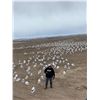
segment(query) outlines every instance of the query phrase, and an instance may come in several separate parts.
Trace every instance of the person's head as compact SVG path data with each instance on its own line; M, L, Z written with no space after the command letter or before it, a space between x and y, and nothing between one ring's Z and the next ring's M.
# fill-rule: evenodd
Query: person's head
M53 67L49 65L48 67L50 68Z

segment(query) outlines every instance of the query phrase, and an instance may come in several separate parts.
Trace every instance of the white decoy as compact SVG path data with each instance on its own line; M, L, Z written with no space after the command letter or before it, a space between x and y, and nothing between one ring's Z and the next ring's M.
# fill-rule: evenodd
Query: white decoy
M56 64L52 66L54 66L54 68L56 68Z
M20 68L23 68L23 65L21 63Z
M70 70L70 66L68 66L67 69Z
M44 80L44 76L42 75L41 74L41 79Z
M36 83L40 84L41 83L41 79L38 79L38 82Z
M24 54L25 55L27 55L26 51Z
M36 62L33 61L32 63L34 64Z
M29 82L27 81L25 81L25 85L29 85Z
M43 71L39 70L38 73L38 75Z
M20 65L21 61L21 60L18 61Z
M41 64L40 62L40 66L43 66L42 62Z
M13 74L16 74L17 72L15 70Z
M70 64L71 63L67 63L68 67Z
M30 76L34 75L32 74L34 73L30 73Z
M26 71L26 72L30 71L31 67L30 69L30 66L29 66Z
M67 74L66 73L66 71L63 71L63 75Z
M51 66L51 64L48 64L48 66Z
M18 74L15 74L14 79L15 81L18 76Z
M52 65L54 66L55 64L53 61Z
M18 82L22 79L18 78L17 77L16 82Z
M64 65L65 70L67 67L67 65Z
M37 64L33 65L34 69L37 65L35 65Z
M21 82L24 83L25 81L25 79L22 79Z
M65 58L60 58L63 60Z
M29 76L27 74L25 77L25 80L28 79Z
M51 59L55 60L55 57L54 57Z
M63 62L61 61L60 59L59 63Z
M46 67L43 67L43 69L44 71Z
M59 69L59 66L57 66L56 69Z
M57 62L54 63L57 65Z
M65 61L68 61L68 59L65 59Z
M73 63L70 65L74 67L76 65Z
M26 60L24 60L23 62L25 65L26 61Z
M46 61L45 61L42 63L46 64Z
M34 93L35 91L35 87L33 86L31 90L31 93Z
M45 68L49 66L47 65L45 65Z
M66 60L63 60L63 64L65 61Z
M57 62L59 62L58 58L56 61Z
M29 75L32 73L29 71L26 73Z

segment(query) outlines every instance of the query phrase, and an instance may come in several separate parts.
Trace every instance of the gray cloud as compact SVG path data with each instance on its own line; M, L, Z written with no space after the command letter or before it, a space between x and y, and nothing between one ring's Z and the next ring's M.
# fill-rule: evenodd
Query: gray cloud
M14 2L13 6L14 24L14 38L22 38L26 36L27 37L32 37L44 36L61 34L65 34L80 33L86 32L86 3L84 2Z

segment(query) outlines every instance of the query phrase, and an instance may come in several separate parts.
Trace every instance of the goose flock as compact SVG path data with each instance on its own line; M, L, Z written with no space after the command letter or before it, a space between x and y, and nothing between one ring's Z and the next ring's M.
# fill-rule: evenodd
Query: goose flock
M44 71L47 66L52 65L56 73L59 73L60 69L62 69L62 74L65 75L66 75L67 71L68 71L76 66L76 63L73 62L68 59L67 55L73 54L72 55L77 52L82 52L86 50L87 50L87 46L86 41L69 41L65 40L63 41L53 42L47 43L43 43L41 44L28 46L14 47L13 50L23 50L23 52L21 52L21 54L23 57L16 58L16 60L14 57L13 64L13 81L16 82L20 82L26 86L31 86L30 92L33 93L36 91L36 84L39 85L45 80L45 78ZM29 53L27 50L27 49L32 49ZM47 49L42 49L42 48L46 48Z

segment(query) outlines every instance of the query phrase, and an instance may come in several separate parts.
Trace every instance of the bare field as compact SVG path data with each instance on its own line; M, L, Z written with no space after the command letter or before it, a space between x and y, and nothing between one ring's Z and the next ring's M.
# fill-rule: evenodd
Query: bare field
M87 67L87 39L86 35L77 35L75 36L58 37L50 38L39 39L23 40L17 40L13 41L13 100L85 100L87 93ZM52 64L56 73L55 79L53 81L53 87L52 89L48 87L49 88L45 90L44 87L45 80L44 69L50 64ZM33 92L32 90L33 88Z

